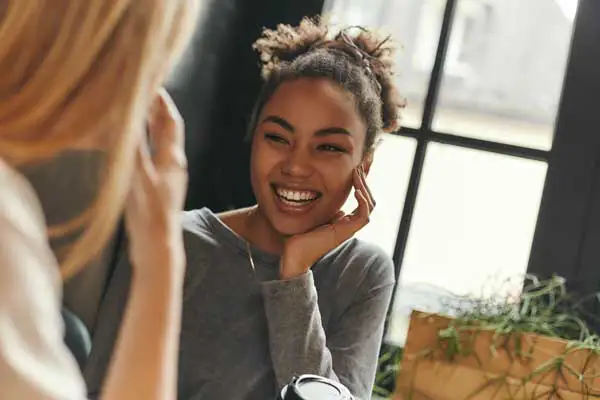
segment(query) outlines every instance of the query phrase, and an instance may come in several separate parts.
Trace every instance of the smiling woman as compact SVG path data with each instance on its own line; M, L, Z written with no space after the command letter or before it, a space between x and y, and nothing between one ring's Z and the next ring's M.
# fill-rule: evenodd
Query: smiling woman
M270 223L278 233L288 236L306 232L317 226L327 224L345 202L352 185L352 172L357 166L368 167L370 159L362 156L366 137L366 125L356 110L354 99L332 82L326 79L300 78L281 85L266 104L261 113L260 122L256 128L252 143L251 178L254 191L261 209L268 218Z
M187 212L184 217L184 231L188 264L180 354L180 399L274 399L279 390L295 375L314 374L338 380L360 399L370 398L386 313L394 285L393 262L378 248L353 238L354 233L367 224L375 203L365 181L373 156L373 146L379 132L396 128L399 109L402 105L392 81L390 43L365 30L353 36L348 29L330 36L326 25L306 19L299 27L280 26L274 31L267 30L256 44L264 63L265 86L257 102L250 129L252 143L251 178L257 206L216 215L207 209ZM109 293L99 324L110 325L123 297L117 293L127 290L127 279L114 279L115 285ZM97 329L94 346L96 352L105 353L110 350L112 328ZM348 216L340 210L353 186L358 208ZM92 388L98 387L98 368L88 382Z

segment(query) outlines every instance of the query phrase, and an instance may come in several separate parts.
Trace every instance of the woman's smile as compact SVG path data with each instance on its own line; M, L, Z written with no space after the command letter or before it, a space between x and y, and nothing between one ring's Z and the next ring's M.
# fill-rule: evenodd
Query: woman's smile
M280 212L292 214L303 214L310 211L322 197L322 192L317 191L306 188L285 186L285 184L271 184L272 190L275 197L275 202Z

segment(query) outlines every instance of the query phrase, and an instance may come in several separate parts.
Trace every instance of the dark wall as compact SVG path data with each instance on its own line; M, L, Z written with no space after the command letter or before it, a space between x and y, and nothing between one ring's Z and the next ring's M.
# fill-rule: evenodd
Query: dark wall
M598 131L600 116L598 109L598 94L600 90L600 48L598 44L600 37L600 25L597 17L600 13L600 2L596 0L580 0L573 37L568 69L565 79L555 138L549 162L549 167L530 259L529 272L541 276L559 275L566 278L570 290L579 295L587 296L600 290L600 137ZM600 303L594 295L584 306L588 313L587 322L596 333L600 332Z
M600 91L600 48L598 44L600 28L597 17L600 13L600 3L596 0L580 0L567 71L565 79L553 148L551 152L547 177L530 260L530 272L542 275L559 274L575 285L582 292L596 291L600 282L600 167L600 136L598 132L600 121L597 96Z
M298 23L302 17L320 14L324 0L205 0L205 7L192 43L185 54L182 66L168 86L186 122L186 148L190 169L190 179L186 209L206 206L216 211L248 205L254 202L249 180L249 146L244 140L248 121L253 104L261 85L258 57L251 46L259 35L263 27L274 27L279 23Z

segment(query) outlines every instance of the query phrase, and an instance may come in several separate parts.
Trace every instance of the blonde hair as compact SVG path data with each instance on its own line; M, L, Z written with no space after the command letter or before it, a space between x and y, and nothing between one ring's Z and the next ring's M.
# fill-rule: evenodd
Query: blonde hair
M83 141L101 143L108 153L100 192L90 208L78 218L50 231L57 235L82 227L86 229L72 246L60 266L63 277L70 277L100 252L114 231L124 206L134 165L135 152L143 137L146 115L158 89L186 43L197 13L196 0L0 0L0 154L12 163L32 163L48 158Z

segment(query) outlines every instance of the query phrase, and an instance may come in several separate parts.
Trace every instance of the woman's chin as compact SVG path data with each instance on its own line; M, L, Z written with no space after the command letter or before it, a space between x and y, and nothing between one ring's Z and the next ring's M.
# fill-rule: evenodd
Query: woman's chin
M266 211L265 215L273 229L280 235L284 237L289 237L306 233L326 224L330 222L335 215L335 213L331 213L314 212L306 213L306 215L296 215L288 213L284 213L275 207L270 209L262 208Z
M278 233L282 236L287 238L288 237L294 236L309 232L318 228L326 224L327 222L320 223L312 221L303 221L279 221L273 224L273 226Z
M285 226L276 226L275 229L278 233L280 235L285 238L287 238L305 233L312 230L314 228L312 227L307 227Z

